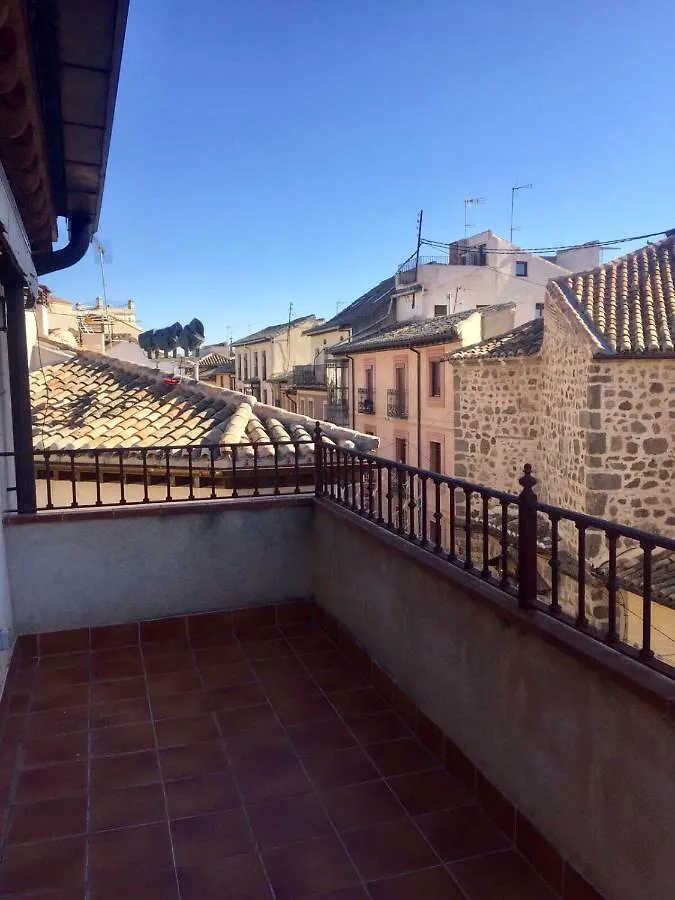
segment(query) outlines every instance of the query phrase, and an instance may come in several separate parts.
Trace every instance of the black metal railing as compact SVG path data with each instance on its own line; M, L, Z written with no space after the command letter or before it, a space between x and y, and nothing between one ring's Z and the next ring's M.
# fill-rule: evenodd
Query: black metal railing
M387 391L387 413L388 417L393 418L408 419L407 392L394 388Z
M536 483L530 465L525 465L519 494L504 492L456 478L337 446L320 445L321 464L317 464L317 494L361 516L488 583L515 599L522 609L537 609L675 678L675 598L667 597L667 584L675 565L675 540L540 502L534 490ZM673 627L671 633L655 622L654 611L658 606L660 613L672 603ZM665 585L657 584L657 572ZM657 641L666 649L654 649Z
M374 392L367 388L358 388L358 413L375 415L375 399Z
M293 370L293 383L297 386L324 386L326 383L326 365L309 365L303 365L295 366Z
M33 456L39 510L58 510L140 504L264 496L294 493L312 493L315 488L315 452L311 437L307 435L296 440L250 443L151 446L134 449L118 447L74 450L35 450ZM4 452L0 457L13 458L14 454Z

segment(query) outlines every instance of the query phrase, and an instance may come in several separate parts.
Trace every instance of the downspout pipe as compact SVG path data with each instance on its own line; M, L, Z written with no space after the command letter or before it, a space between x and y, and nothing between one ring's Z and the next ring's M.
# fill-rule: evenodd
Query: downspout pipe
M422 456L421 433L421 400L422 396L421 375L421 354L412 344L409 348L417 357L417 446L418 450L417 455L417 464L418 468L422 468Z
M60 249L32 253L33 262L37 275L39 276L70 267L82 259L88 249L91 237L90 233L91 219L88 213L82 212L75 212L70 216L68 225L69 241L67 245Z
M344 355L350 362L351 375L350 382L351 412L351 422L350 427L354 430L356 430L355 425L355 397L356 393L355 380L355 365L354 358L348 354Z

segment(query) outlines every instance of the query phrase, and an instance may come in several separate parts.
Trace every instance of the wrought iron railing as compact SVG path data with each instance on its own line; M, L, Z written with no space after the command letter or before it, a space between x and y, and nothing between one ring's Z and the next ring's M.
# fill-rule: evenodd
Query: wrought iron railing
M367 388L358 388L358 412L371 415L375 414L375 397L373 391Z
M387 413L388 417L393 418L408 419L407 392L394 388L387 391Z
M534 491L536 481L529 465L525 465L519 494L503 492L457 478L340 447L321 445L317 473L317 494L400 536L451 565L459 567L516 599L522 609L536 609L674 678L675 671L675 602L673 606L673 630L667 633L654 620L654 608L667 609L671 601L653 581L657 567L666 572L665 581L675 568L675 540L540 502ZM665 640L670 653L655 653L653 642Z

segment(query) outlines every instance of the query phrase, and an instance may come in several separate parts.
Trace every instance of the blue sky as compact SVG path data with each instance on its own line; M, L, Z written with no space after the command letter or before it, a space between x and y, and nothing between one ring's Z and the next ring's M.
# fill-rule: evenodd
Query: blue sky
M636 15L634 0L572 0L565 4L488 0L478 5L440 0L132 0L99 233L111 247L107 299L116 304L134 297L143 326L156 327L197 316L204 321L209 342L285 320L291 302L295 315L330 315L386 276L414 249L417 211L423 207L425 236L448 241L463 236L464 196L485 196L486 203L473 209L472 223L508 236L511 186L530 181L535 187L519 196L516 240L526 247L614 238L675 227L674 181L671 175L675 128L669 97L672 53L669 3L656 1L645 15ZM58 295L89 303L100 293L100 277L92 252L74 268L49 276L47 283Z

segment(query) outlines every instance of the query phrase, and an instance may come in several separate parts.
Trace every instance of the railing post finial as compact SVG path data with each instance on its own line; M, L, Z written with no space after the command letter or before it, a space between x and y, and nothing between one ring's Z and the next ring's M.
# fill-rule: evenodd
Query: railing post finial
M320 496L323 492L323 443L320 422L316 420L314 434L315 468L315 492L316 496Z
M532 466L528 462L524 467L524 473L519 480L522 490L519 495L518 506L518 595L520 608L531 608L535 603L537 596L537 497L533 489L538 480L532 475Z

